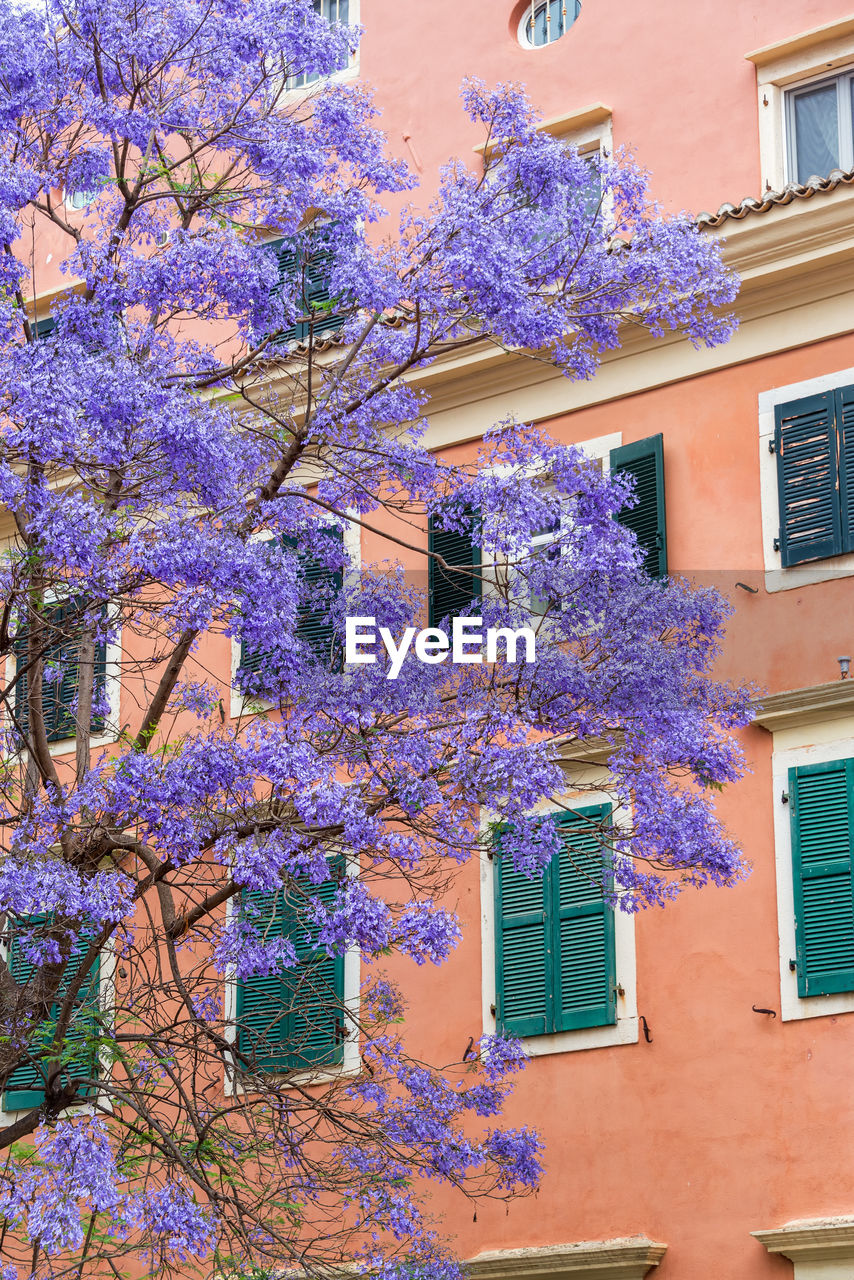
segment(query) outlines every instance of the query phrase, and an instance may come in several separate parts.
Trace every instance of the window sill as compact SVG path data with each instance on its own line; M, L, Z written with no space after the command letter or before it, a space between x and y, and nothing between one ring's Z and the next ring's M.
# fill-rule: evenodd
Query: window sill
M523 1038L521 1042L528 1057L533 1058L543 1056L607 1048L639 1043L639 1017L627 1015L622 1017L618 1015L617 1023L611 1025ZM625 997L618 997L618 1003L625 1003Z

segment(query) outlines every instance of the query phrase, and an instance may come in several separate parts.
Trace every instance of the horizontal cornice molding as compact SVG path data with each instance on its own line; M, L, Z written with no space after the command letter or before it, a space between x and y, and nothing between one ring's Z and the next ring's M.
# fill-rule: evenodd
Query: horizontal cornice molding
M839 680L834 682L767 695L757 699L758 709L754 723L772 732L817 722L841 718L854 715L854 679Z
M815 1220L794 1221L779 1228L756 1231L750 1233L771 1253L781 1254L795 1262L847 1261L854 1264L854 1217L835 1217Z
M743 56L759 68L770 62L774 62L816 46L854 34L854 15L850 15L832 23L813 28L796 36L764 46Z
M540 357L530 352L505 350L488 341L444 357L406 377L430 394L428 444L435 449L480 437L487 426L507 415L539 421L681 381L852 332L850 298L854 283L854 188L843 187L701 232L724 241L724 259L741 275L742 285L735 307L741 325L732 339L720 348L695 350L682 335L669 334L656 339L640 328L624 330L622 347L604 353L595 379L572 382Z
M662 1260L667 1246L642 1236L634 1236L629 1238L483 1253L466 1262L466 1272L475 1280L559 1280L564 1276L581 1280L641 1280Z
M612 109L601 102L596 102L579 109L544 119L536 126L539 131L546 132L558 137L596 127L608 121L612 115ZM490 156L499 144L494 140L489 142L477 144L471 150L484 157Z

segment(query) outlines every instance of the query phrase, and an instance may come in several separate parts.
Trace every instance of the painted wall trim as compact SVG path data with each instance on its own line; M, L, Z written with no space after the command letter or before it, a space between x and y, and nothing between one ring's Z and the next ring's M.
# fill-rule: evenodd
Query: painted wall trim
M767 45L745 54L744 58L758 67L772 61L778 60L825 42L846 37L854 33L854 14L834 22L810 29L796 36Z
M558 137L605 123L611 119L612 109L601 102L596 102L579 109L544 119L537 124L538 129ZM472 149L476 154L487 157L496 149L497 141L476 144Z
M854 715L854 679L840 680L829 683L767 695L756 700L760 708L754 719L754 723L772 732L793 727Z
M591 1280L643 1280L650 1270L661 1262L667 1247L644 1236L634 1236L612 1240L490 1252L480 1254L466 1263L466 1270L473 1280L533 1280L537 1277L587 1277Z
M770 1253L783 1255L795 1263L795 1280L812 1280L820 1276L829 1280L841 1280L851 1276L854 1259L854 1217L834 1217L814 1220L793 1221L779 1228L755 1231L751 1233Z

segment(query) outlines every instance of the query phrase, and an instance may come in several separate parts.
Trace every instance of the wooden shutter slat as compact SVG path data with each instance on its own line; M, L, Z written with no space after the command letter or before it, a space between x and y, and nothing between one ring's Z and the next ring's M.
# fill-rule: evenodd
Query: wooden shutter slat
M96 960L84 985L76 998L71 1020L61 1052L68 1057L61 1070L60 1081L68 1081L77 1073L92 1078L98 1075L97 1047L93 1042L98 1030L97 1011L99 995L100 963ZM44 1101L46 1075L51 1062L23 1064L9 1076L3 1095L3 1108L8 1111L32 1109ZM33 1049L43 1047L46 1051L51 1045L62 1001L94 936L90 930L82 930L75 948L67 964L48 1018L31 1042ZM19 984L27 983L35 968L22 953L14 931L9 946L9 965L11 974ZM30 926L46 923L46 916L31 918ZM79 1046L79 1052L69 1053L75 1045Z
M592 825L608 821L610 806L592 806L556 815L561 837L561 851L553 861L554 920L557 952L556 1030L566 1030L613 1024L616 1020L614 911L605 901L606 887L600 837Z
M612 473L619 474L629 473L634 479L637 502L634 507L621 509L616 518L619 522L634 532L644 556L642 568L652 577L664 577L667 572L667 552L664 477L663 436L660 434L616 448L610 453L610 468Z
M847 386L838 390L835 395L839 460L840 513L843 551L854 551L854 386Z
M777 461L778 496L780 517L780 542L782 565L789 566L842 553L842 543L834 392L807 397L777 406L775 412L775 450Z
M438 626L444 618L466 616L474 599L481 598L481 548L475 544L472 532L462 533L438 528L432 516L428 526L428 549L431 554L428 563L428 618L430 627ZM451 568L445 569L432 557L439 554Z
M854 990L854 887L852 883L852 852L854 848L854 760L845 760L793 768L789 774L790 816L791 823L798 982L798 992L802 997Z
M77 724L72 709L79 687L79 665L76 659L77 641L61 639L48 647L43 658L43 665L57 663L62 672L59 682L43 680L42 702L47 741L54 742L75 737ZM106 688L106 642L101 639L95 643L93 698L95 704L103 699ZM28 724L28 673L24 672L15 687L15 713L26 733ZM61 629L66 619L80 614L81 608L79 604L68 603L52 607L48 613L49 625ZM14 645L17 662L27 663L28 630L25 626L19 633ZM106 723L103 714L92 715L91 730L95 732L102 731Z
M495 907L496 1019L499 1030L522 1036L543 1034L553 1029L553 959L547 925L549 888L548 868L542 877L527 877L515 869L508 858L502 858L500 836L496 845L495 882Z
M266 977L250 976L237 984L237 1015L239 1047L259 1071L283 1073L338 1063L342 1055L342 1010L344 979L344 955L327 956L316 948L316 930L300 918L299 896L282 889L274 893L246 893L243 899L257 906L260 918L268 918L267 937L288 937L293 941L299 964ZM338 886L336 877L316 887L299 881L301 889L324 903L330 903Z

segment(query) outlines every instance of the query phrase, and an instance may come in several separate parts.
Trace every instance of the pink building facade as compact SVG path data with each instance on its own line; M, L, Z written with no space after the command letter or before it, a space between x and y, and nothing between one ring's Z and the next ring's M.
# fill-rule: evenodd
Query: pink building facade
M688 891L664 912L616 913L604 925L602 1010L521 1027L530 1060L508 1108L508 1120L538 1126L547 1144L545 1180L536 1198L472 1209L449 1196L434 1201L444 1228L479 1280L555 1277L691 1280L750 1277L839 1280L854 1273L854 681L840 678L854 638L854 19L836 0L778 0L754 6L547 0L433 0L428 10L407 0L323 0L324 12L363 24L364 37L353 66L341 74L374 85L390 147L418 172L428 194L443 163L455 154L478 166L482 140L462 116L458 87L465 76L525 83L547 129L584 151L627 147L652 172L652 192L667 211L687 210L707 235L726 239L725 256L742 277L738 333L727 346L698 352L682 339L629 334L591 382L571 383L524 354L474 348L418 375L431 395L429 441L449 457L465 459L488 426L510 414L546 425L558 441L580 445L606 468L641 455L653 459L656 530L667 571L718 587L734 606L720 673L763 690L763 708L743 739L750 772L720 798L720 814L745 851L753 873L735 889ZM501 1025L520 1030L525 994L507 994L508 930L493 862L466 868L454 892L465 936L450 963L434 971L401 966L411 1050L437 1061L459 1060L468 1041ZM50 230L38 239L34 262L38 316L61 286ZM567 773L567 804L575 781L608 782L594 743ZM229 641L219 636L203 659L230 679ZM365 537L361 562L389 554Z
M355 71L376 89L391 147L419 170L428 189L441 163L456 153L478 164L478 137L461 116L457 88L465 75L524 82L548 129L583 149L628 147L651 172L653 193L667 211L687 210L711 236L726 238L726 257L742 276L738 335L722 349L697 353L683 340L628 338L592 382L572 384L522 357L481 351L428 373L434 446L459 459L490 423L509 413L546 424L558 440L582 445L606 466L616 450L661 435L668 570L722 589L734 608L720 670L765 692L764 708L743 738L751 772L721 798L720 813L745 850L753 874L735 890L688 891L669 909L614 919L614 1021L525 1037L531 1061L516 1091L509 1116L538 1125L547 1141L546 1177L536 1200L471 1212L450 1201L443 1206L446 1227L477 1276L673 1277L840 1277L854 1275L854 905L850 888L854 816L854 682L843 682L839 661L854 645L854 434L846 408L854 379L851 289L854 280L852 110L854 16L834 1L701 8L663 1L653 5L550 4L548 44L531 44L531 3L467 6L435 0L429 14L385 0L360 0L364 36ZM451 963L434 974L400 974L410 993L410 1034L433 1053L459 1054L470 1036L494 1029L501 976L493 866L485 864L460 887L465 939ZM535 41L544 39L545 6L534 3ZM585 778L599 769L592 751Z

